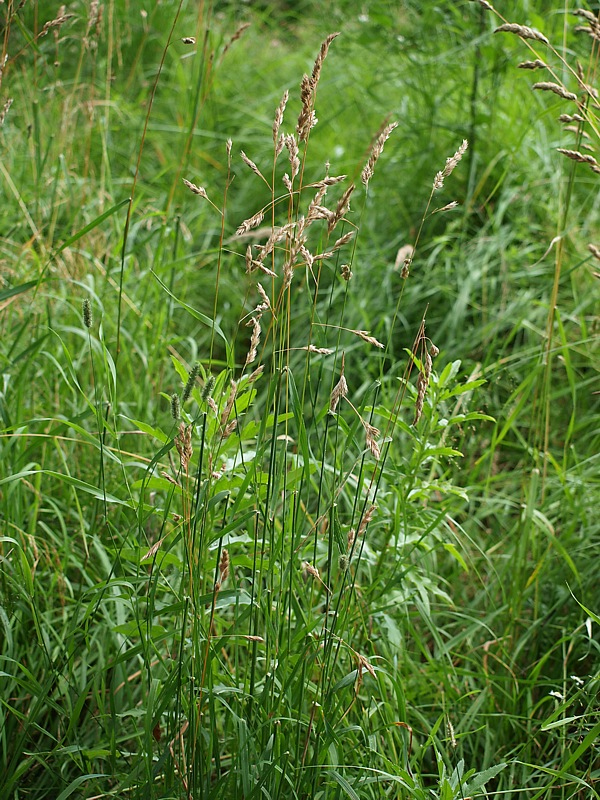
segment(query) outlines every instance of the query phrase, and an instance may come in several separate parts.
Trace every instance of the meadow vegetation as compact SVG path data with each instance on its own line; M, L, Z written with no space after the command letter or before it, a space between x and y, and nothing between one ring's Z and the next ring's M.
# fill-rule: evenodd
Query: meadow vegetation
M598 286L600 276L598 58L600 27L597 10L529 2L386 2L284 3L90 1L64 5L8 0L1 5L0 118L0 792L1 800L268 798L556 799L600 797L600 712Z

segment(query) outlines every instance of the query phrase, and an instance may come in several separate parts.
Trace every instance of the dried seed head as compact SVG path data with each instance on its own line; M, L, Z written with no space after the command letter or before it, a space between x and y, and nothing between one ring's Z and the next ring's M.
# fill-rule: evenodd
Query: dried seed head
M323 63L328 53L329 46L336 37L340 35L340 32L336 32L327 36L327 37L322 44L314 65L310 80L313 91L317 87Z
M340 554L338 560L338 567L340 572L344 572L348 570L350 562L350 560L347 554Z
M195 37L189 36L187 37L182 37L182 39L181 40L183 44L190 45L195 45L196 41Z
M221 555L219 564L220 580L221 584L225 582L229 575L230 571L230 558L227 549L223 548Z
M401 272L401 279L407 279L410 273L410 268L412 264L412 255L404 260Z
M592 155L582 153L578 151L570 150L562 148L557 148L557 151L574 161L587 164L594 172L600 174L600 166L596 160Z
M596 260L600 261L600 247L597 246L591 243L589 244L588 245L588 249L593 256Z
M253 316L247 324L249 326L253 326L253 332L252 332L249 350L245 361L244 368L255 360L257 353L257 349L260 341L261 329L259 318L258 316Z
M187 426L181 421L179 428L179 432L175 439L176 448L180 457L180 463L182 471L187 473L189 464L193 451L191 441L192 429L192 425Z
M352 550L355 542L356 537L356 533L354 528L350 528L347 535L347 551L349 554Z
M174 393L171 397L170 405L172 418L176 421L178 421L180 417L180 399L178 394Z
M376 440L380 435L380 430L371 425L361 418L361 422L365 431L366 437L366 445L374 457L379 460L381 454L379 445L377 444Z
M368 525L371 521L377 508L377 505L371 505L366 511L363 516L360 522L357 533L357 538L360 538L365 532Z
M247 233L260 225L264 218L264 212L261 210L255 214L251 217L242 222L236 230L236 235L239 236L245 235Z
M236 382L232 380L230 386L230 391L225 406L221 415L220 423L223 427L227 423L233 407L237 393L238 386Z
M193 389L197 378L200 372L200 364L196 362L189 373L188 378L183 390L181 400L184 405L191 395Z
M350 330L350 332L356 335L366 342L378 348L383 349L385 345L380 342L374 337L370 335L369 331L361 330Z
M223 431L222 438L226 439L233 433L237 426L237 421L238 420L234 419L226 425Z
M279 131L282 123L285 110L289 96L289 92L286 90L283 95L275 114L272 131L273 133L273 141L276 146L277 144L279 135Z
M350 268L350 264L342 264L340 269L342 278L347 282L352 278L353 274Z
M539 41L545 44L549 44L548 39L540 32L532 28L514 23L505 23L495 29L494 33L501 32L508 32L519 36L524 39Z
M551 82L540 82L533 84L532 89L546 91L550 91L565 99L577 102L578 99L576 94L569 92L561 85Z
M284 140L285 146L288 150L289 154L289 159L291 167L291 182L293 183L294 179L299 172L300 168L299 151L295 137L291 134L286 135Z
M7 114L13 102L13 98L8 98L5 102L0 113L0 127L2 127L4 123Z
M329 216L328 225L328 232L331 233L338 223L350 209L350 198L355 189L355 185L351 184L345 191L340 198L337 204L335 211Z
M91 328L93 323L93 319L91 303L89 299L85 298L82 303L82 311L83 321L86 328Z
M330 412L335 412L341 398L348 396L348 386L344 374L345 360L345 356L342 352L341 374L338 382L332 390L330 398Z
M266 180L255 163L247 156L243 150L241 150L240 153L242 159L247 166L259 177L266 182Z
M385 125L378 135L371 149L368 160L361 174L361 181L366 187L373 175L375 165L383 150L385 143L395 128L398 127L398 121Z
M301 104L301 109L296 126L296 130L299 141L306 141L311 128L316 124L316 119L313 107L314 91L309 76L305 74L302 79L300 88Z
M518 64L518 68L528 70L534 70L543 68L547 68L547 64L539 59L532 61L525 61Z
M451 202L442 207L438 208L431 212L432 214L445 212L451 210L452 210L457 207L458 207L459 203L456 201L451 201Z
M440 353L439 349L435 344L431 343L430 350L429 350L431 357L435 357Z
M455 154L447 159L444 169L436 174L433 186L434 190L438 190L443 187L444 179L450 175L461 160L468 147L468 141L464 139Z
M319 348L311 344L311 345L301 347L300 350L305 350L311 353L325 355L333 354L334 350L329 348Z
M251 384L261 376L264 370L264 365L260 365L248 376L247 380L248 384Z
M186 179L182 179L184 184L191 192L204 198L208 200L208 196L204 188L196 185Z

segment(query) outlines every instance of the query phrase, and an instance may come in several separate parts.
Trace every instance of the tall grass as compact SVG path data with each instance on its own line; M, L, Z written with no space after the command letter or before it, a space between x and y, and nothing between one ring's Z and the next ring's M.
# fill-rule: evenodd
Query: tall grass
M593 251L584 255L597 215L592 171L557 173L550 145L560 134L541 103L527 120L511 95L526 97L525 82L509 89L484 66L487 54L509 75L514 56L493 35L493 11L424 6L396 15L377 4L359 17L340 3L333 13L342 35L325 38L307 4L301 27L291 9L253 10L256 32L227 9L200 4L195 19L180 7L126 8L113 4L43 17L37 7L6 7L2 90L14 98L2 125L3 247L0 475L2 798L399 797L598 797L597 525L597 405ZM595 130L594 96L570 70L571 54L538 41L556 58L557 83L575 80L581 117L575 136ZM378 71L370 35L376 20L391 59L400 32L417 50ZM471 40L470 83L455 62L457 43ZM497 158L488 135L501 120L520 120L508 126ZM425 41L438 16L453 23ZM404 79L401 101L385 102ZM541 160L532 168L529 147L538 147ZM460 142L474 134L475 155ZM492 117L479 113L494 96ZM418 108L418 124L403 123Z

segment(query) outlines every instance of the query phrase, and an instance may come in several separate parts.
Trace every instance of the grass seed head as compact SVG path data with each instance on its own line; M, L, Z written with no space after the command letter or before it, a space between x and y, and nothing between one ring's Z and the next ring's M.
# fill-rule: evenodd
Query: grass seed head
M173 393L171 397L170 405L172 418L176 421L178 421L180 417L180 409L181 411L180 403L180 399L178 393Z
M533 90L550 91L564 99L576 102L578 101L577 95L568 91L561 85L553 82L538 82L532 85Z
M210 375L206 381L201 393L202 402L207 403L212 394L215 386L216 380L214 376Z
M188 378L183 390L181 400L182 404L185 404L191 395L193 389L197 378L200 372L200 364L196 362L189 373Z
M87 298L85 298L82 303L82 314L83 320L85 327L89 329L92 327L93 321L92 308L90 300Z
M522 25L514 23L504 23L495 29L493 33L502 32L508 32L522 37L520 38L538 41L548 45L549 43L548 39L540 32L532 28Z
M385 143L395 128L399 126L397 121L384 126L378 135L371 149L368 160L361 173L361 181L366 187L373 175L375 165L383 151Z

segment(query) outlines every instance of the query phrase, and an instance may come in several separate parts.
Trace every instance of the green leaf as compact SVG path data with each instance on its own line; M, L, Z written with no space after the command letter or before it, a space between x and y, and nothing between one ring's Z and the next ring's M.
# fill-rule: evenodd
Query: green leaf
M225 346L228 366L233 369L234 365L234 360L232 350L226 337L219 325L213 320L206 315L190 306L175 296L165 284L163 283L155 272L151 270L152 274L161 287L179 306L187 311L196 319L200 321L216 333L222 340Z

